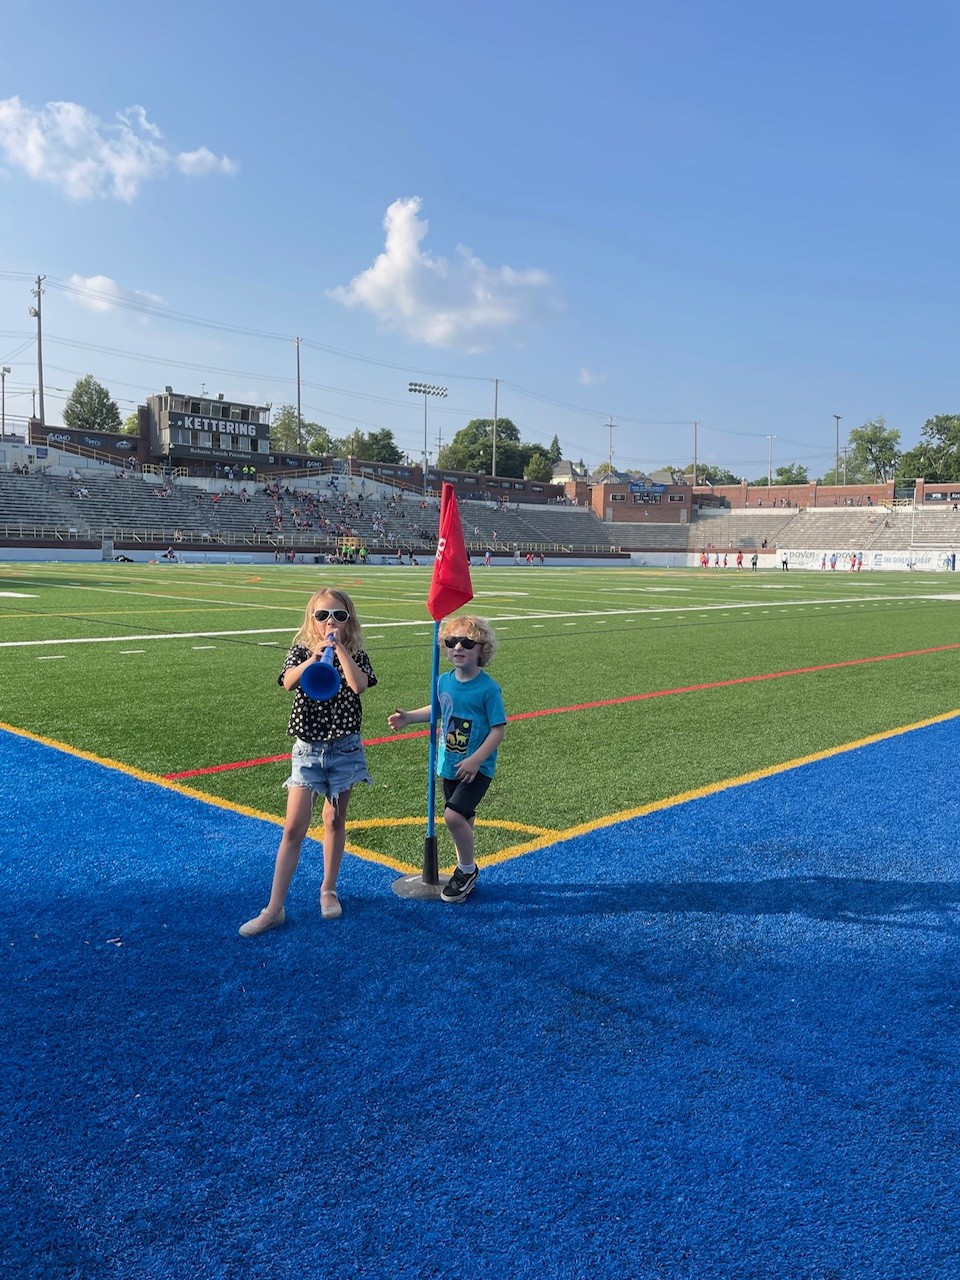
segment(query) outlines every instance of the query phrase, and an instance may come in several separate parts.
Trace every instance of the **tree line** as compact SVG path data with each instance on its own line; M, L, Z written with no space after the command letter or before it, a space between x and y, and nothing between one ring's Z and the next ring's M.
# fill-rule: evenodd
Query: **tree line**
M849 431L839 471L835 468L812 478L806 466L794 462L777 466L771 475L747 480L750 485L767 485L769 477L776 485L807 484L813 479L822 484L865 484L920 478L934 482L960 482L960 414L940 414L926 420L915 448L901 450L901 433L879 416ZM494 446L497 475L549 483L563 454L556 434L548 448L539 443L523 443L518 426L508 418L497 418L495 434L493 419L473 419L440 449L436 465L441 469L477 474L494 474ZM319 423L298 419L294 405L281 405L274 414L270 429L271 447L278 452L324 455L399 465L407 461L414 465L420 458L410 458L397 446L392 430L355 431L338 439ZM124 421L107 388L89 374L78 380L64 405L63 422L69 428L91 431L138 433L138 415L132 414ZM723 467L697 462L697 482L718 485L740 485L742 478ZM668 467L678 484L693 474L693 461L684 467ZM597 471L607 471L605 463Z
M771 478L766 475L746 481L752 486L767 486L769 478L776 485L804 484L814 482L825 485L883 483L900 480L909 481L919 478L934 482L949 482L960 479L960 414L935 416L925 422L918 445L906 452L900 448L901 434L898 429L888 427L884 418L879 416L850 431L842 448L840 465L812 478L806 466L794 463L780 465L773 470ZM698 482L714 485L733 485L742 483L742 478L722 467L697 463ZM678 483L694 470L692 462L684 468L670 468Z

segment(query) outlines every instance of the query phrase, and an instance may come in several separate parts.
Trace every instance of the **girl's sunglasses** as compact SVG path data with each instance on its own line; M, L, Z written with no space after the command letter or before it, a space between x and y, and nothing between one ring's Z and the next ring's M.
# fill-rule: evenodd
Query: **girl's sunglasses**
M328 618L340 623L346 622L349 617L349 610L341 608L333 609L318 609L314 611L313 616L318 622L325 622Z
M444 638L443 644L449 649L452 649L459 643L464 650L472 650L478 642L474 639L464 636L455 636L451 635Z

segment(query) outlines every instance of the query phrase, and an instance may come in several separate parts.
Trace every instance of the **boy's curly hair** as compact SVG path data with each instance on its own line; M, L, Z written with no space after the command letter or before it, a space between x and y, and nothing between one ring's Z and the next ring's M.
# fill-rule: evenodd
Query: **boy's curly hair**
M497 639L495 634L487 620L475 615L461 615L444 619L439 630L438 640L441 645L447 635L464 635L476 640L479 651L478 662L481 668L489 664L497 649Z

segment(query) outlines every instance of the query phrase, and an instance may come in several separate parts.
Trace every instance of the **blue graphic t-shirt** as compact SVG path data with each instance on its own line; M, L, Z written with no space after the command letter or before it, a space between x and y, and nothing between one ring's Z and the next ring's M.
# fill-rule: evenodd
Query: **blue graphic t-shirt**
M438 720L439 734L438 775L455 779L457 766L483 743L493 726L506 724L507 720L500 686L482 669L474 678L466 681L457 680L455 671L447 671L438 679L439 716ZM479 773L493 778L497 755L495 750L480 766Z

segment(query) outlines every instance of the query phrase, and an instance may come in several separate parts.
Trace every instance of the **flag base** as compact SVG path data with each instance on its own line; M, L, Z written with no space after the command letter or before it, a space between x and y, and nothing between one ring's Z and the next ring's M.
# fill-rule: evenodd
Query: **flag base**
M439 883L431 884L424 882L422 875L417 874L400 878L393 882L392 886L393 892L402 898L408 899L432 901L440 901L440 891L451 877L441 876Z

